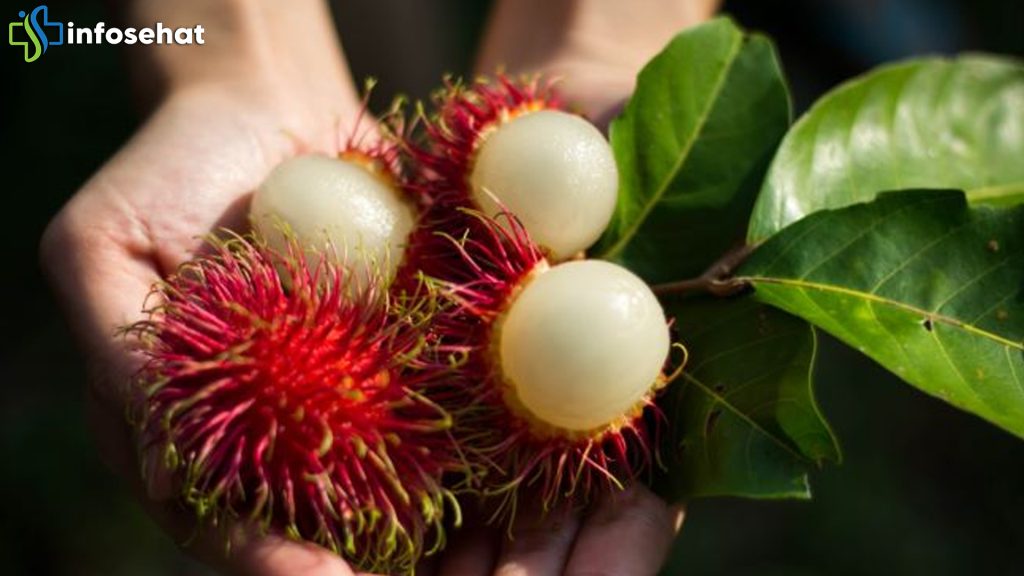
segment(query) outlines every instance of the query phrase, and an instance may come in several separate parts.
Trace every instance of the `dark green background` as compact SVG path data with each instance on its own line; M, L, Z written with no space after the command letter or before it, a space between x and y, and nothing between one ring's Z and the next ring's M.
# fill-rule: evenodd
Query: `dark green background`
M122 61L125 54L109 47L64 47L27 66L6 43L3 49L2 135L4 212L0 226L0 245L6 258L0 292L0 495L0 574L114 575L207 573L178 553L173 544L156 530L98 461L82 415L83 369L37 268L37 243L47 221L84 180L129 136L138 121ZM1024 574L1024 442L911 389L855 353L825 338L818 368L818 396L844 447L846 463L813 476L813 502L754 502L724 499L695 502L670 566L681 574ZM977 50L1024 54L1024 6L1019 0L751 1L726 3L741 24L775 36L800 110L833 84L881 61L923 53ZM445 70L466 71L488 3L469 1L362 1L337 6L335 12L357 78L369 73L381 79L379 94L425 94ZM101 3L50 2L51 15L56 19L93 22L106 18ZM5 23L33 4L8 6Z

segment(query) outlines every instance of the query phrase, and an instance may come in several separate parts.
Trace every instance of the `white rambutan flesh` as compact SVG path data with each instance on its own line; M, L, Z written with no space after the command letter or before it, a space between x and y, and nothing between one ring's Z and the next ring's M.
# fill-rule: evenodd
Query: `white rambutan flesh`
M272 248L283 251L287 245L289 235L294 235L303 247L311 251L332 251L344 262L369 263L375 273L386 279L391 279L402 260L404 250L416 220L416 212L387 174L373 169L372 160L335 158L319 155L303 155L285 161L275 168L253 196L250 213L254 228L267 239ZM365 264L359 264L352 272L358 277L365 275Z
M579 116L556 110L541 110L522 114L496 126L484 139L477 152L470 176L473 199L485 213L493 217L504 209L516 215L537 244L546 249L554 260L566 259L592 245L607 227L615 207L618 187L618 174L610 145L597 128Z
M498 328L498 351L502 376L529 417L547 426L572 432L600 430L630 417L644 401L660 377L670 349L670 335L663 309L655 296L642 280L621 266L598 260L564 262L534 277L514 299Z

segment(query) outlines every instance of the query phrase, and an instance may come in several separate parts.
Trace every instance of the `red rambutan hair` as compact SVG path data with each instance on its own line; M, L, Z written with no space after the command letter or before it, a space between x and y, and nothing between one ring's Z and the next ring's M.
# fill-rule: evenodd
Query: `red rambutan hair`
M450 415L425 395L450 368L430 362L426 328L431 314L429 298L397 302L375 285L354 290L347 283L345 270L326 257L312 258L293 245L288 254L277 254L256 239L238 237L213 243L213 255L192 260L153 290L160 301L132 330L147 361L138 378L143 386L138 410L143 458L172 473L185 501L205 524L220 525L238 519L317 543L342 554L361 570L409 572L420 555L443 545L443 519L450 510L458 518L458 507L441 482L444 472L465 469L449 437Z
M450 206L470 206L468 177L477 150L488 133L520 114L545 109L563 109L563 104L553 87L553 82L540 76L523 77L514 79L500 73L493 81L482 77L467 85L446 79L445 87L433 96L434 110L432 114L420 113L417 128L422 134L422 141L406 141L406 150L419 168L418 178L411 186L432 203L444 203Z
M465 208L459 212L475 222L460 238L438 232L448 242L448 251L458 255L451 267L434 266L432 280L451 304L437 315L433 326L440 340L439 351L465 359L447 387L432 388L430 396L454 416L453 434L476 474L471 489L496 503L494 518L509 519L514 515L518 496L525 490L532 490L546 508L565 502L583 506L607 490L620 489L651 464L651 426L645 415L656 421L660 418L651 392L633 412L600 429L581 432L559 429L537 420L522 407L511 384L503 378L496 340L501 319L531 277L550 269L547 261L519 222L507 212L495 220Z
M421 109L415 123L407 127L399 116L398 123L389 123L411 165L418 168L404 183L407 191L418 200L421 208L420 223L410 239L406 252L406 265L400 269L396 286L407 291L417 287L421 275L448 281L473 280L459 270L472 268L452 241L488 233L481 219L474 216L468 177L476 152L488 132L519 114L544 109L561 109L563 105L553 87L553 82L536 75L514 79L499 73L493 80L482 77L466 85L460 81L445 79L445 87L432 96L434 110L429 114Z
M644 409L657 413L650 396L632 413L603 429L584 432L560 430L544 425L526 413L502 375L495 343L501 318L532 275L543 273L549 265L543 253L514 216L506 212L493 219L476 211L470 192L469 175L477 150L489 132L518 115L536 110L564 108L549 81L535 77L514 80L500 74L494 81L481 79L467 86L450 81L434 98L434 112L420 114L418 130L404 140L404 151L419 168L407 184L424 206L420 225L407 246L405 266L399 272L397 285L411 287L424 275L449 301L435 319L433 330L438 340L437 352L462 359L459 369L449 380L449 385L431 389L430 396L454 416L453 434L473 470L469 487L496 502L495 518L511 518L521 491L534 490L546 507L565 500L582 506L604 491L613 489L634 478L650 464L649 431Z

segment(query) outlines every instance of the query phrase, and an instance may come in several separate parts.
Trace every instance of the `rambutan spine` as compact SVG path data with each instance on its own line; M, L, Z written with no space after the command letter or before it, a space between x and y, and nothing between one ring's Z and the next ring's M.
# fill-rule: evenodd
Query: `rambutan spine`
M538 76L515 79L500 74L493 82L482 78L467 85L451 82L434 97L432 114L421 110L418 127L408 149L421 170L419 186L435 202L475 208L492 218L507 210L519 218L535 242L553 262L573 258L595 242L609 222L616 203L618 175L612 149L600 131L583 118L566 110L548 81Z
M399 142L404 129L399 100L379 123L367 121L366 101L351 133L339 143L337 155L303 154L290 158L279 164L253 194L250 210L250 219L253 226L277 251L286 251L290 237L297 237L306 249L331 255L337 263L370 262L385 282L390 282L404 258L404 251L418 218L417 200L406 194L405 174Z
M450 436L451 416L426 395L451 369L433 361L426 332L433 315L432 300L419 295L398 300L375 283L355 293L346 287L350 272L323 255L313 258L293 241L287 253L277 252L258 239L237 237L212 241L213 255L193 260L153 290L161 302L147 311L147 319L129 328L147 361L139 375L138 423L145 470L172 475L183 497L203 524L220 525L240 520L320 544L342 554L361 570L408 572L422 554L442 547L445 519L459 511L451 492L441 484L443 473L465 469Z
M426 193L436 196L448 193L463 197L456 202L466 206L467 175L470 171L474 154L487 131L519 115L545 109L561 110L564 106L551 81L538 76L513 79L500 73L493 82L482 77L469 85L449 78L445 78L445 86L432 97L434 112L430 115L421 107L417 118L425 144L414 144L410 149L420 170L436 184Z
M521 292L565 263L552 268L521 224L506 211L497 221L467 208L457 212L468 221L461 235L435 231L432 236L443 239L457 258L434 261L433 282L451 303L435 320L434 327L441 337L439 349L466 359L448 387L433 389L434 398L456 419L452 434L479 472L471 488L495 504L495 518L509 519L514 513L520 493L534 489L546 509L564 501L582 507L604 491L617 489L640 476L652 463L652 424L660 418L652 398L670 378L659 373L665 358L655 366L659 371L637 398L616 417L591 428L573 429L553 424L532 414L503 370L500 351L501 325ZM668 329L661 316L666 338Z

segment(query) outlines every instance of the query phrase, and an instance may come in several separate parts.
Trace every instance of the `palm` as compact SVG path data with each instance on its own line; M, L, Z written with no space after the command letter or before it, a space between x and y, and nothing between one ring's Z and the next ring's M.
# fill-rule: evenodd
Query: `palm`
M221 83L180 89L163 103L130 142L95 175L52 222L43 241L42 260L92 368L89 399L92 418L104 456L123 477L130 480L152 515L181 542L192 535L191 519L169 505L172 489L158 481L142 487L130 431L123 415L131 380L139 362L113 335L117 327L142 319L141 306L153 283L201 249L204 236L220 228L244 229L249 195L279 161L300 152L336 152L340 136L347 135L359 106L333 52L320 50L318 66L308 57L262 74L263 81L245 79L232 86ZM527 511L513 529L515 540L509 541L502 530L475 527L458 532L444 555L423 568L427 574L539 574L654 573L677 528L666 505L643 488L635 488L613 502L600 505L585 518L575 513L541 522ZM274 537L254 537L244 525L233 529L234 550L226 560L216 532L194 544L190 551L233 573L273 576L278 574L351 575L353 571L337 556L319 548ZM628 91L634 63L605 60L594 66L585 58L551 58L544 66L577 79L561 85L568 97L580 103L590 116L602 121ZM495 45L492 56L517 68L504 47ZM481 60L484 71L494 69L486 56Z
M261 105L250 105L221 92L203 92L172 99L163 104L133 139L83 189L51 227L44 242L44 263L64 292L67 305L71 306L76 329L89 349L93 372L94 419L106 457L127 478L138 477L129 435L121 415L137 360L116 340L109 337L117 327L141 319L144 300L153 282L179 265L201 246L203 236L221 227L240 229L244 224L248 196L276 163L300 150L331 151L334 118L288 117ZM351 572L336 557L312 547L270 539L250 541L232 560L233 568L261 574L293 573L297 564L325 574L345 574ZM151 505L151 512L173 533L188 537L190 528L169 506ZM147 494L160 502L171 496L167 487L155 481ZM198 554L216 561L222 548L212 543L199 545ZM52 257L56 254L74 254L74 258Z
M152 264L162 273L172 268L194 251L203 235L220 226L239 224L244 216L246 196L257 186L271 168L288 155L304 149L326 151L330 142L328 131L337 121L326 117L317 123L296 121L218 94L197 94L184 101L171 101L161 108L124 151L116 157L109 168L102 195L106 201L119 206L145 231L152 246ZM319 126L315 131L305 125ZM115 237L119 230L110 230Z

